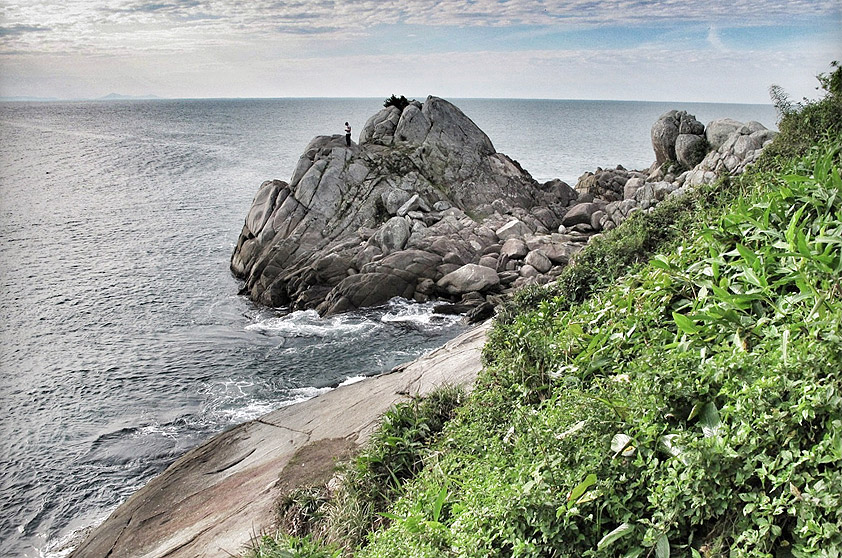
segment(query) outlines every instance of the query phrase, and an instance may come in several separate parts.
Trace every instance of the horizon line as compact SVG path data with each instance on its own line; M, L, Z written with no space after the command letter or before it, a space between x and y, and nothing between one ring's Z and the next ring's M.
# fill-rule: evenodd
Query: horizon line
M389 98L380 96L266 96L244 97L240 96L224 97L165 97L154 95L116 95L112 93L104 96L94 97L45 97L16 95L12 96L0 96L0 102L27 102L40 103L63 102L95 102L182 101L242 101L267 100L380 100ZM773 106L771 101L764 103L708 101L660 100L626 99L571 98L527 97L462 97L454 96L446 97L435 95L424 95L424 99L430 96L438 97L443 99L466 100L532 101L602 102L635 103L669 103ZM409 100L416 100L409 96Z

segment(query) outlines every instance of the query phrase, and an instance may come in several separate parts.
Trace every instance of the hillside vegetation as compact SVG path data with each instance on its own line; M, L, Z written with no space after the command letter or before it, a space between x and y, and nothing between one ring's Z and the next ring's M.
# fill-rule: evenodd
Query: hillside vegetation
M283 506L296 532L262 539L250 556L467 557L608 557L619 556L766 557L842 556L842 137L842 68L822 78L826 97L786 111L780 124L781 134L751 171L660 204L651 214L638 213L616 229L592 241L552 287L523 291L500 315L485 350L486 367L469 398L448 389L430 403L410 402L389 413L380 433L358 459L340 474L340 488L311 487L289 497Z

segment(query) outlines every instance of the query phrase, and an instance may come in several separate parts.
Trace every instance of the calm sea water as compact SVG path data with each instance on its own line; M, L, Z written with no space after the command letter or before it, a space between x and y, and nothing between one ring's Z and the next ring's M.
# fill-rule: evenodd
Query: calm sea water
M286 315L258 307L237 295L238 285L228 272L228 260L258 184L269 178L288 179L303 148L314 135L340 133L346 119L352 123L355 138L366 119L382 106L379 99L287 99L279 100L183 100L0 104L0 469L0 556L61 556L82 530L104 519L123 500L181 454L225 428L358 377L380 372L444 342L463 329L452 319L433 317L429 308L398 301L373 311L324 320L309 312ZM559 177L573 184L581 173L599 166L647 167L653 159L648 132L657 116L672 108L687 110L704 122L722 116L774 124L774 111L768 106L572 101L461 100L455 101L491 138L497 149L515 158L539 180Z

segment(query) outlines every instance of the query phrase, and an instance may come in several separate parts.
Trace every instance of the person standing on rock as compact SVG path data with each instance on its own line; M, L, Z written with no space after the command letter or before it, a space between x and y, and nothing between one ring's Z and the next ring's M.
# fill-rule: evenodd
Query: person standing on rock
M351 143L351 127L348 122L345 122L345 134L346 146L350 147Z

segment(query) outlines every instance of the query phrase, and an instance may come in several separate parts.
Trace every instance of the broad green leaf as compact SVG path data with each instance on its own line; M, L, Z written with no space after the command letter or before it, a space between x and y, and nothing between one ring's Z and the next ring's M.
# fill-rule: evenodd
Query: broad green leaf
M689 421L693 419L699 414L703 407L702 403L696 402L693 406L689 415L687 419Z
M753 269L748 268L744 270L744 275L748 281L751 284L761 288L765 288L769 286L768 285L765 279L760 277L755 273Z
M720 416L717 407L713 402L705 404L700 413L700 422L705 437L710 437L718 435L721 424Z
M597 544L597 550L601 550L607 547L617 540L629 534L634 531L634 525L624 522L603 537Z
M668 260L667 260L665 256L659 254L654 257L650 262L650 266L661 269L669 271L672 267Z
M792 218L785 234L785 239L789 242L790 246L794 248L795 246L796 231L797 231L800 221L802 215L806 208L803 204L796 212Z
M668 538L666 534L662 534L658 539L655 546L655 552L656 558L670 558L670 546Z
M443 486L441 490L438 495L433 507L433 521L438 522L439 520L441 511L448 494L447 486Z
M690 318L684 315L679 313L673 312L672 315L675 322L678 328L684 332L690 334L697 334L700 330Z
M578 500L592 485L596 483L597 479L595 474L591 473L580 483L572 490L570 495L568 499L569 505L575 504Z
M753 267L757 260L757 256L754 252L743 245L739 243L736 246L737 250L741 257L749 263Z

